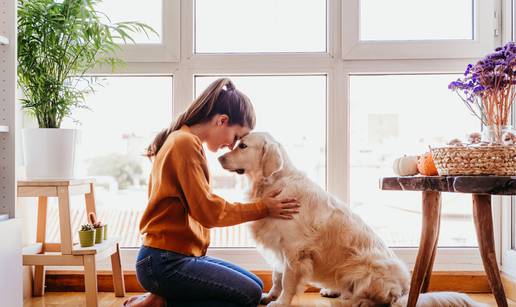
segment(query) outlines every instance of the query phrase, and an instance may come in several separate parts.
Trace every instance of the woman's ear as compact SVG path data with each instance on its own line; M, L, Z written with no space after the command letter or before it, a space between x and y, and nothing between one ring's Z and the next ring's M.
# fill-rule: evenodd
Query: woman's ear
M229 117L225 114L221 114L217 116L217 126L222 126L229 123Z

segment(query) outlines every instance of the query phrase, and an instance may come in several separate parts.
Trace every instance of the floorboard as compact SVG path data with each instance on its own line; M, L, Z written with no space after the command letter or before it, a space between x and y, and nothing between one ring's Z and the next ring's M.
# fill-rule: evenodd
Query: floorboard
M29 298L24 301L24 307L59 307L63 306L70 307L81 307L85 306L84 299L84 293L76 292L47 292L44 297L37 297ZM337 299L331 299L323 298L317 293L306 293L296 298L293 303L293 306L300 307L337 307L340 305ZM128 296L139 294L137 293L128 293L125 298L116 298L113 293L107 292L99 292L99 307L119 307ZM472 298L480 302L487 303L491 306L495 307L496 305L494 298L491 294L469 294ZM509 301L509 306L516 307L516 302L512 301Z

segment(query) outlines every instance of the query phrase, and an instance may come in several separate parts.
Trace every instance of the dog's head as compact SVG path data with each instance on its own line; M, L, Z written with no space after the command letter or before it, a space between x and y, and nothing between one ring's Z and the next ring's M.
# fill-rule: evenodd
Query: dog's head
M280 146L268 133L250 133L241 139L238 145L231 151L218 158L223 168L227 170L236 172L239 174L247 174L250 176L257 177L259 176L268 177L282 169L284 163Z

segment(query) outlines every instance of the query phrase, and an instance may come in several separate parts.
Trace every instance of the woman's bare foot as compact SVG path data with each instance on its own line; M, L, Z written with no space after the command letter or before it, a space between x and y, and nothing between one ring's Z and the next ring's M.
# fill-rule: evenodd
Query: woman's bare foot
M130 298L124 302L123 306L128 307L165 307L166 305L166 301L163 297L156 295L152 293L147 293L138 296L134 296Z

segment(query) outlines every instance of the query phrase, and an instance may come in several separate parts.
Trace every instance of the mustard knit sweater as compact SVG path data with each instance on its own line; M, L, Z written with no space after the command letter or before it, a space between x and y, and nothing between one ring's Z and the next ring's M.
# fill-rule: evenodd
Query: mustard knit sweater
M171 133L159 151L153 163L149 184L148 203L140 222L140 231L143 237L143 242L145 246L168 250L191 256L201 256L205 254L210 243L210 228L228 226L259 219L268 215L267 207L261 202L245 204L228 202L211 192L207 163L200 138L192 133L189 127L185 125L178 130Z

